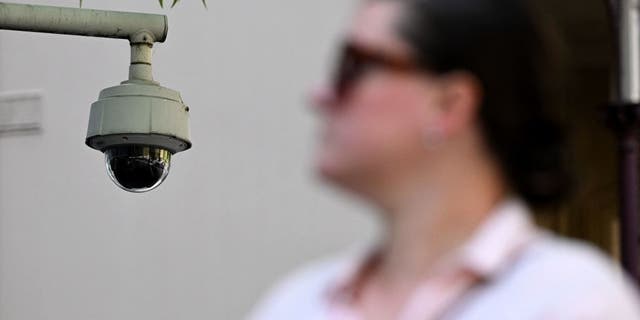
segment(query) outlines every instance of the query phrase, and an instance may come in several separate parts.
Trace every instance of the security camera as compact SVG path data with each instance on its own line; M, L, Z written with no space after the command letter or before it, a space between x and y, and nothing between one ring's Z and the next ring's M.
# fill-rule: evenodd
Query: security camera
M151 58L154 43L166 41L168 29L167 17L163 15L16 4L0 3L0 30L10 30L111 38L128 40L131 47L131 62L129 68L129 79L116 86L101 90L98 100L91 107L87 137L85 141L88 146L104 153L108 176L122 189L132 192L146 192L158 187L166 178L170 169L172 156L191 147L189 136L189 108L185 106L178 92L161 86L152 78Z
M155 189L164 181L169 173L172 155L189 149L192 145L189 138L189 109L183 102L179 92L161 86L153 80L151 66L151 50L154 39L151 34L143 32L131 38L131 63L129 71L129 80L123 82L119 85L102 90L97 101L92 104L86 141L88 146L104 153L108 175L117 186L129 192L140 193Z
M188 120L188 109L182 101L178 92L160 86L153 82L129 80L118 86L105 89L101 92L98 101L92 104L86 141L87 145L104 153L108 175L118 187L130 192L140 193L152 190L159 186L169 174L172 155L190 148Z

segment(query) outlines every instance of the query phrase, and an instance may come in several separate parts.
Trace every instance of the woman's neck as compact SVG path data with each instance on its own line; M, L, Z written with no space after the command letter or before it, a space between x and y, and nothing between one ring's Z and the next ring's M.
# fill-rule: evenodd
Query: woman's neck
M457 170L443 170L439 172L448 172L447 176L420 179L414 175L411 181L403 186L397 185L385 206L386 230L380 261L375 273L380 281L394 287L401 287L417 283L436 264L448 254L465 243L490 214L492 209L505 197L506 189L498 169L490 166L476 166L461 170L459 165Z

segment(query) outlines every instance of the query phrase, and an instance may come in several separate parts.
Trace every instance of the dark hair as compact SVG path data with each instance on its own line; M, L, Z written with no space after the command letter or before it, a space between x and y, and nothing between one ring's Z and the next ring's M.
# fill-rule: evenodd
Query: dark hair
M545 87L542 82L545 69L549 67L543 58L548 54L542 36L527 4L521 0L405 0L406 15L399 25L401 35L413 48L419 65L438 75L453 71L468 71L480 80L484 92L483 101L478 112L486 143L498 160L513 189L531 205L536 206L558 203L567 196L571 180L566 165L564 132L544 108L547 104Z

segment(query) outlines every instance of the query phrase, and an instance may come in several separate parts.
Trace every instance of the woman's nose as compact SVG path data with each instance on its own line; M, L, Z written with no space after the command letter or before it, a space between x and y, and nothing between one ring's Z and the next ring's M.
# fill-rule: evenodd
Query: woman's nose
M314 111L321 112L326 112L334 108L338 102L337 96L334 90L329 86L325 84L321 84L323 85L318 85L311 89L308 95L308 103Z

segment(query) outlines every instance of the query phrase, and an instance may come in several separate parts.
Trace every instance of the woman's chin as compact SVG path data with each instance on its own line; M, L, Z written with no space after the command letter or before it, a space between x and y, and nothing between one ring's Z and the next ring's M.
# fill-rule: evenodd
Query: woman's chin
M345 171L344 165L334 157L328 155L324 155L320 154L316 159L315 164L315 172L320 178L329 182L336 183L340 183L344 179Z
M320 157L316 159L315 168L315 173L321 180L343 189L354 191L355 186L358 185L358 175L353 165L344 159L340 159L333 157Z

